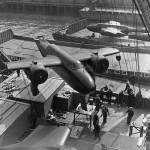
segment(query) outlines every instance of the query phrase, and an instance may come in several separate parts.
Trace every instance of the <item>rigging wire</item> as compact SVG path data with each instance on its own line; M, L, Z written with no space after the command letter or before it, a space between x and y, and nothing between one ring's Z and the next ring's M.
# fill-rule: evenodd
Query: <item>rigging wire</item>
M126 60L124 53L124 51L122 52L124 57L127 70L128 72L128 68ZM120 37L120 41L121 49L123 49L123 46L121 38ZM114 19L119 21L119 15L115 16L116 19ZM115 7L117 11L117 7L115 2ZM120 71L121 69L121 65L119 63L120 67ZM127 19L126 20L127 22Z
M122 52L123 53L123 56L125 61L126 69L127 69L127 71L129 71L128 64L127 64L127 60L126 59L124 51ZM126 22L126 25L128 21L127 21L127 12L125 7L125 4L124 4L124 10L125 10L125 22ZM120 45L121 45L121 49L123 49L123 44L122 44L122 41L120 37L120 42L121 44ZM132 68L129 60L129 65L130 65L131 70L134 69ZM117 20L119 20L119 15ZM116 6L116 4L115 5ZM127 56L129 56L127 55ZM135 88L133 87L133 88ZM117 9L117 8L116 8ZM127 53L128 54L128 53ZM128 58L129 59L129 58ZM132 62L131 62L132 63ZM132 65L133 66L133 65ZM135 91L135 90L134 91Z
M135 53L136 67L136 71L139 72L140 72L140 67L139 62L140 64L139 59L139 51L138 44L138 40L136 40L136 42L137 46L136 44L137 48ZM140 79L139 75L137 75L138 77L138 87L140 91ZM136 31L138 27L138 26L137 22L138 23L136 20ZM136 15L136 19L137 21L137 17ZM137 35L137 30L136 33ZM139 11L138 10L138 12L139 12Z
M147 28L147 26L142 16L142 14L139 9L135 1L136 0L133 0L133 2L138 12L138 14L139 14L143 24L147 32L149 37L150 37L150 34Z
M126 66L127 70L128 71L129 71L128 65L130 67L131 71L133 71L133 66L132 57L130 62L129 56L128 52L126 56L125 58L125 54L123 50L123 54ZM126 20L126 24L128 24L127 21L127 13L128 11L125 11L126 12L125 18ZM128 57L128 63L129 64L127 65L127 62L126 57ZM135 88L133 84L134 94L135 92ZM124 4L124 9L126 10L126 8ZM134 15L134 13L132 10L132 15ZM134 22L136 20L133 20L133 24ZM130 55L131 53L131 48L130 50ZM128 47L130 46L129 44ZM128 76L129 78L129 73ZM133 5L132 4L132 6L133 6ZM129 13L130 13L131 12L129 12ZM136 13L135 14L136 16Z
M109 16L111 15L109 11L109 7L107 6L109 6L109 2L106 0L106 2L107 8L105 13L110 15L107 15L107 20L109 21L111 17ZM107 13L107 11L108 11L108 12Z
M130 55L130 59L129 63L131 71L134 71L134 67L132 61L133 60L132 55L131 49L130 48L130 53L127 53L128 60Z

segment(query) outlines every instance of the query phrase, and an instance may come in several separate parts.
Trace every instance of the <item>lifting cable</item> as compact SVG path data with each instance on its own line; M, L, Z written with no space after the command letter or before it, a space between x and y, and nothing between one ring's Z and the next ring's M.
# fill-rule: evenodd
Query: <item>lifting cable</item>
M137 72L140 72L139 57L138 46L138 40L137 43L137 52L135 53L136 63ZM140 91L140 78L138 74L138 85Z
M125 4L122 5L124 5L125 15L125 23L127 24L128 23L127 16L127 11L128 13L126 6L125 8ZM127 71L129 71L128 65L127 62L124 51L123 52L122 51L125 62ZM130 63L130 60L129 63L131 70L132 70ZM122 41L120 39L121 43L122 44ZM128 56L128 51L127 54ZM122 46L123 45L121 45L121 46ZM129 58L128 57L128 59L129 59Z
M124 51L122 52L123 54L126 66L127 72L128 70L128 68L125 56ZM120 38L120 44L122 50L123 48L122 40ZM117 20L119 20L119 16L118 15L116 16ZM125 14L125 20L127 24L127 19ZM117 7L115 2L115 8L117 11ZM125 6L124 5L124 7L125 7ZM117 19L117 17L118 17L118 18Z
M106 4L107 6L104 11L104 15L106 12L107 16L107 20L109 20L111 18L109 10L109 9L108 5L109 7L109 2L106 0Z
M137 46L136 52L135 53L136 67L136 71L139 72L140 72L139 58L139 53L138 44L138 40L136 40ZM138 74L138 87L140 91L140 78ZM136 31L138 27L138 26L136 21ZM136 18L137 20L137 15ZM137 32L136 33L137 35Z

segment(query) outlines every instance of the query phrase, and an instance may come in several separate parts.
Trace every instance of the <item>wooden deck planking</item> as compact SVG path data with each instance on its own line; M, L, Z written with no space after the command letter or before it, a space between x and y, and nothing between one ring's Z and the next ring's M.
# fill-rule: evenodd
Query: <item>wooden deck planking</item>
M44 87L43 86L43 91L40 93L43 93L39 95L37 99L38 99L39 102L43 102L44 101L40 98L42 97L43 98L44 96L44 99L48 99L50 95L52 95L55 90L65 81L62 80L52 79L53 81L51 84L50 82L46 88Z
M13 92L13 97L19 98L31 101L39 102L43 102L47 100L50 95L61 85L62 85L64 81L61 79L62 80L58 79L60 80L57 79L49 78L46 82L40 85L39 84L39 89L40 93L36 96L33 96L31 92L30 85L26 87L26 88L21 91L16 91L14 94ZM24 83L20 84L23 85L24 85ZM42 99L39 98L43 97L42 98ZM44 96L44 100L43 98Z
M15 119L17 116L17 115L13 117L10 119L8 119L9 115L11 114L12 116L13 112L15 112L19 106L19 104L17 103L15 104L11 107L9 107L11 108L7 110L9 111L6 111L3 115L3 120L2 118L1 123L5 123L6 127L7 127L12 124L15 120ZM19 113L18 115L20 115ZM7 118L7 119L6 120L6 118Z
M30 82L26 79L25 80L27 80L28 81L27 85L25 82L24 79L23 79L21 84L19 85L18 90L20 87L20 90L14 91L13 94L14 98L16 96L19 98L24 97L26 96L28 92L28 90L30 87ZM26 91L27 91L27 92L23 92ZM20 95L19 97L17 96ZM21 96L22 97L20 97L20 96Z
M39 90L40 92L37 96L33 97L33 101L39 101L40 99L39 98L42 94L45 98L44 92L45 94L45 91L49 90L50 87L54 85L53 84L57 81L54 79L54 80L50 78L46 81L46 82L40 85L39 86Z
M120 62L121 66L121 70L130 71L137 71L136 64L137 66L136 57L135 59L135 54L133 53L125 53L121 52L120 54L116 54L121 56L121 60ZM138 54L139 56L139 60L140 72L142 72L149 73L150 67L150 55L146 54ZM107 57L110 63L109 69L120 70L119 62L116 59L116 55L112 56Z
M41 100L45 100L41 98L43 97L41 96L45 96L44 97L46 101L52 94L53 96L53 94L59 87L64 85L64 81L62 80L56 80L56 82L46 90L43 94L43 95L40 95L40 97L38 99L39 102L45 102ZM54 87L55 87L55 88L54 89Z
M21 40L15 39L11 39L11 40L6 42L1 45L3 47L3 51L8 55L12 55L18 57L28 58L35 57L41 57L41 55L37 47L35 42Z
M1 115L13 105L15 104L9 101L7 103L4 99L3 102L0 106L0 113Z
M25 112L23 111L28 107L30 106L24 103L17 102L9 100L4 100L6 101L3 107L4 107L5 111L4 111L0 114L2 114L2 120L0 121L1 125L3 123L5 123L6 128L14 122L19 115L20 117L20 113ZM16 114L10 117L12 118L10 119L7 118L14 113ZM18 107L20 112L19 114L17 109L18 109ZM17 112L17 113L15 112L16 110ZM9 108L8 106L9 103Z
M20 116L20 114L22 114L26 110L27 106L29 107L29 105L26 104L24 104L24 107L23 104L16 104L16 105L14 105L14 107L12 108L12 110L10 110L10 114L11 114L10 118L7 119L8 121L5 121L5 123L9 123L11 125L16 120L16 118L18 118ZM8 119L9 119L9 120Z

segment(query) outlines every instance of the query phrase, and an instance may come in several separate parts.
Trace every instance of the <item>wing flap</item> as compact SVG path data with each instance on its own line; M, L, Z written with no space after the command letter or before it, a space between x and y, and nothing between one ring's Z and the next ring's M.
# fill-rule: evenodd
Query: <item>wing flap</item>
M102 48L98 50L98 55L101 55L106 57L107 56L113 55L121 52L118 50L119 49L108 47L104 47L106 48Z
M29 68L33 61L34 62L41 63L46 67L50 67L54 66L61 65L61 61L56 57L44 57L42 58L32 58L32 61L31 59L27 59L20 61L9 62L5 65L7 65L7 69L15 70L18 69L24 69Z

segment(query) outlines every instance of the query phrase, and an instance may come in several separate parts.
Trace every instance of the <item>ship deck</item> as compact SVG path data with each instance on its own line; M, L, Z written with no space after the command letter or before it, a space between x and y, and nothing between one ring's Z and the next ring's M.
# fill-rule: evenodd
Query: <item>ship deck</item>
M138 75L134 73L137 72L141 72L141 74L140 74L143 79L146 79L147 84L142 85L144 91L148 91L143 95L148 95L145 97L148 97L149 89L149 82L148 82L150 75L150 55L145 53L140 53L138 54L139 60L139 71L137 68L138 62L136 61L136 57L135 53L131 52L120 52L121 59L120 64L122 65L119 65L119 63L116 59L116 55L107 57L110 63L108 71L109 70L115 70L120 71L120 69L124 71L122 72L125 76L126 75L128 74L125 72L129 71L133 72L133 75ZM41 55L36 45L31 39L25 38L21 37L23 38L13 38L1 44L1 45L3 48L3 52L10 57L12 61L14 60L27 59L31 59L34 57L41 57ZM80 44L77 44L69 42L60 42L51 40L48 42L53 43L55 43L57 45L65 51L71 54L82 51L87 52L97 52L97 48L90 49L88 48L82 48L81 49ZM104 83L102 82L101 78L98 77L97 80L97 88L98 90L102 87L98 85L101 85L108 84L108 82L112 82L114 83L117 82L116 84L116 85L120 84L118 82L127 82L121 79L120 81L112 81L118 79L117 76L118 72L114 72L114 75L116 75L116 78L107 78L107 76L105 76L106 79ZM57 74L53 71L50 68L49 70L49 76L59 78ZM78 36L82 36L86 33L85 29L84 32L78 32ZM148 48L147 51L150 51ZM150 43L148 42L147 42L148 44Z
M148 140L140 146L138 147L137 145L140 135L136 128L133 128L133 133L129 138L129 127L126 123L127 116L126 113L127 109L126 107L122 107L120 108L113 104L109 105L105 102L104 105L108 106L109 112L110 114L107 119L107 123L103 126L102 123L103 117L99 117L101 116L101 112L100 110L98 114L99 118L99 123L101 126L101 133L100 131L101 140L95 139L94 137L93 124L91 128L90 129L89 122L85 115L80 115L76 120L75 125L73 122L74 113L72 112L76 109L72 107L72 109L67 115L66 119L61 119L61 122L68 123L65 125L72 129L72 131L69 136L65 144L66 148L68 147L72 150L71 147L73 147L77 149L78 150L83 150L81 149L88 150L103 150L104 147L108 149L109 150L130 150L128 149L135 150L141 150L146 147L145 144L149 143L149 140ZM142 108L138 109L134 109L134 115L132 119L136 124L137 126L141 126L143 118L145 115L150 113L149 109L145 109ZM46 121L38 121L37 125L42 125L49 126L54 125ZM19 141L21 141L28 136L29 132L27 131L20 139ZM34 135L34 131L32 131L32 135ZM40 139L40 135L38 135L38 139Z
M115 149L117 148L122 150L126 150L130 149L135 150L142 150L143 146L141 147L137 147L137 143L139 138L139 133L135 134L134 133L131 137L127 136L129 135L129 128L126 123L126 113L127 108L125 107L120 108L120 109L113 104L109 106L106 102L105 104L109 107L110 114L111 114L108 118L107 124L104 125L106 126L102 126L101 139L102 137L101 141L98 141L94 139L93 130L93 126L90 130L89 125L89 120L86 120L86 117L81 115L77 120L75 126L76 127L81 126L83 129L79 136L71 137L69 137L66 143L67 146L71 146L76 148L79 150L85 149L86 150L96 150L96 149L100 150L101 144L103 145L107 145L109 149ZM39 54L38 50L34 42L21 39L16 39L14 38L9 40L2 44L3 48L3 50L8 56L10 55L14 56L12 60L13 60L20 57L33 59L32 58L36 53L35 57L41 57ZM149 89L150 90L149 86L144 86L144 84L141 88L143 97L147 99L144 102L144 107L139 109L134 109L135 113L133 120L138 123L137 124L141 125L142 120L145 114L149 114L150 113L149 109L145 109L150 107L149 99L150 95ZM96 81L97 86L97 90L106 85L107 85L112 88L113 92L119 93L121 90L125 88L125 83L122 81L118 81L111 79L97 78ZM139 54L140 59L142 59L141 62L141 67L142 71L149 73L149 66L148 64L150 63L149 54ZM70 53L75 53L75 52L83 50L83 48L79 47L76 48L60 45L60 47ZM119 69L121 67L116 63L119 63L115 60L115 56L109 58L110 62L110 67L115 67L115 69ZM73 110L67 114L67 118L64 122L69 122L69 124L73 124ZM135 63L134 54L131 55L131 53L127 53L128 57L128 61L127 62L129 66L130 64L132 60L134 65ZM126 67L125 61L124 59L121 66L125 69ZM39 120L38 124L40 124L51 125L47 122L40 122ZM55 78L56 74L55 73L50 71L50 77L54 76ZM138 90L138 85L134 86L136 93ZM102 117L100 117L100 124L102 123ZM98 49L93 49L89 51L93 51L97 50ZM84 49L84 51L88 51L90 50L88 49ZM19 92L15 91L14 94ZM136 130L132 131L136 133ZM131 61L129 61L129 57L130 59ZM142 61L143 59L144 61L143 63ZM123 52L122 55L123 57ZM99 115L100 116L100 112Z
M116 46L116 45L120 46L118 45L122 46L135 47L137 48L137 46L140 50L140 48L145 49L149 49L150 47L150 42L143 41L134 39L129 39L128 36L122 37L123 38L118 38L106 36L102 36L101 34L97 33L95 33L95 37L93 38L91 36L93 32L86 30L88 29L84 29L82 30L81 30L72 34L73 36L80 37L88 39L92 39L92 40L97 41L97 45L102 43L108 42L109 46Z
M127 14L133 14L131 15L135 14L138 14L138 11L136 10L133 11L133 8L127 8L127 7L123 9L122 7L122 9L116 8L102 8L96 7L96 9L91 11L98 11L102 13L113 13L111 12L116 13L122 14L120 13ZM85 7L80 10L81 11L90 11L90 8L89 7Z

